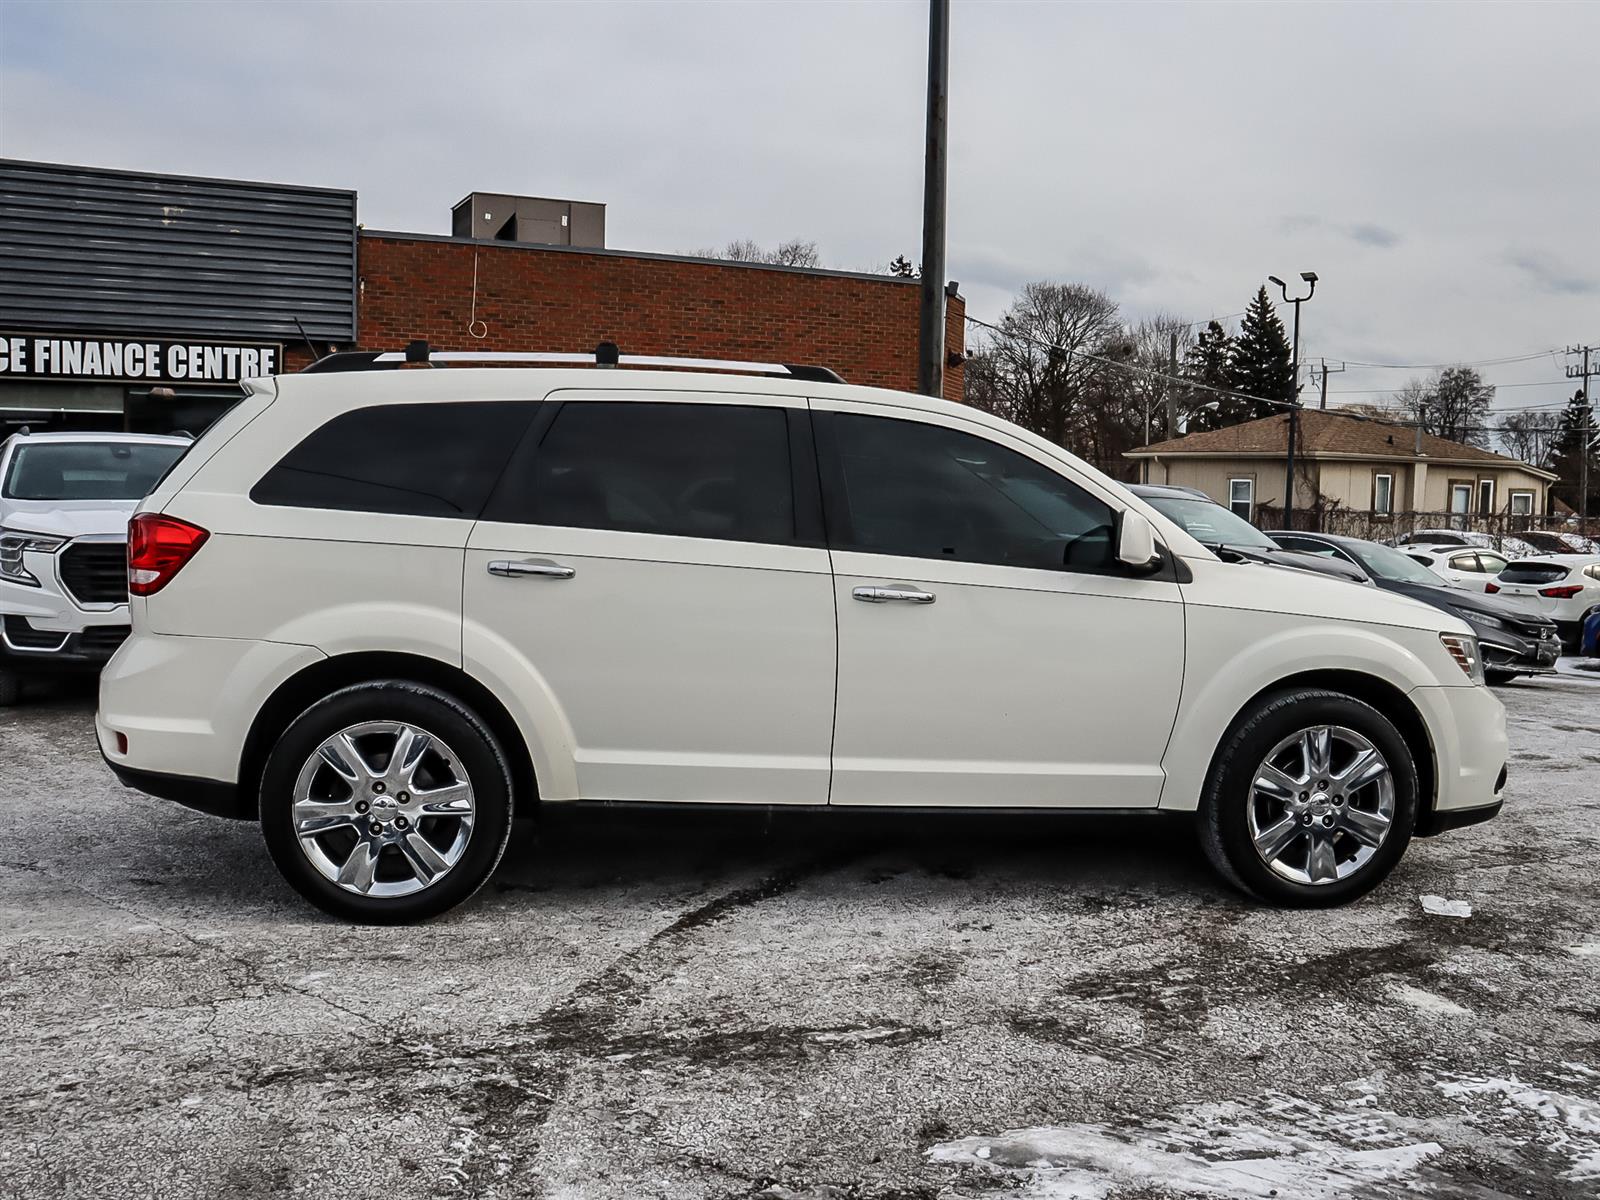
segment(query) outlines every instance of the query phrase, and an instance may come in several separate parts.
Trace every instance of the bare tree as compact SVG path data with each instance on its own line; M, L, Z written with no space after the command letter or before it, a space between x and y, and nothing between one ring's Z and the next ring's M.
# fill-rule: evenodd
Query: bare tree
M1490 436L1488 417L1495 391L1494 385L1486 383L1473 367L1458 366L1445 369L1426 381L1413 378L1391 398L1412 420L1418 421L1425 432L1454 441L1485 447L1489 446Z
M1507 414L1500 422L1496 431L1502 445L1513 457L1538 468L1549 469L1553 457L1561 426L1561 414L1557 412L1519 412Z
M799 267L820 267L821 257L816 242L799 239L790 239L780 243L776 249L768 250L752 239L735 239L722 248L700 248L693 253L695 257Z
M1116 303L1101 292L1083 285L1043 281L1027 284L999 322L979 343L967 370L968 400L976 406L1004 417L1066 448L1083 449L1089 441L1087 392L1090 382L1107 368L1091 356L1115 347L1122 332Z

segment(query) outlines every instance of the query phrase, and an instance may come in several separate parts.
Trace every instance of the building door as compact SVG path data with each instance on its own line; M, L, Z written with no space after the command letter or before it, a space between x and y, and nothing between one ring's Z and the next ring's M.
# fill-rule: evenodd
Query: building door
M1452 483L1450 489L1450 510L1453 527L1464 530L1468 527L1473 489L1471 483Z
M1112 561L1116 508L1025 443L959 419L840 401L813 401L834 569L839 645L838 700L833 738L833 805L1049 807L1154 807L1160 798L1163 755L1177 708L1184 658L1183 604L1176 581L1128 575Z

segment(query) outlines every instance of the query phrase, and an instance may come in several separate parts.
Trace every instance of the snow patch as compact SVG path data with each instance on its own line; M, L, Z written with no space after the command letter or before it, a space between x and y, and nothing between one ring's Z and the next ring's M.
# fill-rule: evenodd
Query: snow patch
M1568 1156L1572 1163L1565 1175L1576 1180L1600 1179L1600 1101L1524 1083L1514 1077L1506 1079L1491 1077L1459 1076L1436 1084L1444 1094L1453 1098L1472 1096L1495 1096L1501 1098L1503 1110L1521 1110L1541 1118L1545 1126L1540 1136L1551 1151Z
M1409 985L1399 984L1391 988L1391 994L1399 1001L1422 1012L1445 1016L1462 1016L1471 1015L1470 1010L1444 997Z
M1449 899L1435 895L1421 895L1420 900L1423 910L1431 915L1464 918L1472 916L1472 909L1470 903L1463 900Z
M1600 957L1600 942L1587 942L1567 948L1569 953L1581 957Z
M1223 1101L1190 1106L1168 1117L1151 1117L1130 1131L1092 1124L1010 1130L996 1136L978 1136L937 1144L927 1152L932 1161L978 1165L1013 1185L995 1195L1020 1200L1102 1200L1124 1189L1143 1189L1224 1200L1248 1200L1274 1196L1299 1200L1331 1200L1408 1175L1442 1150L1436 1142L1412 1142L1398 1116L1369 1106L1380 1085L1373 1078L1352 1084L1364 1095L1336 1107L1272 1092L1251 1106Z
M1015 1197L1031 1200L1103 1200L1121 1188L1141 1187L1229 1200L1291 1195L1299 1200L1343 1197L1363 1186L1394 1180L1409 1173L1442 1149L1432 1142L1368 1150L1349 1150L1332 1145L1264 1157L1208 1160L1191 1153L1166 1149L1150 1140L1133 1140L1099 1125L1014 1129L996 1137L973 1137L936 1145L928 1152L933 1161L978 1164L1019 1176Z

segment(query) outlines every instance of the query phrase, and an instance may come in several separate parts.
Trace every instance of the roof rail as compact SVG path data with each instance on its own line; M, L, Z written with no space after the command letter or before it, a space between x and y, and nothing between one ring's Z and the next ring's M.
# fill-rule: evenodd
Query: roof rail
M844 379L830 368L813 365L622 354L614 342L602 342L592 353L540 352L433 351L426 341L412 341L404 351L347 351L330 354L302 368L300 373L313 373L397 369L407 366L457 364L588 365L599 367L672 368L784 376L807 382L844 383Z

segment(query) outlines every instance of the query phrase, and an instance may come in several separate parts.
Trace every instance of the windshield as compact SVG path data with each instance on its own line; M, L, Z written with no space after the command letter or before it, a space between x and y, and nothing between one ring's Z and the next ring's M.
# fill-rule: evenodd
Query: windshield
M64 442L19 445L13 454L0 494L7 498L32 501L115 500L138 500L145 496L187 446L155 443L103 442Z
M1262 549L1278 549L1277 543L1231 510L1209 500L1167 496L1143 495L1144 499L1166 517L1176 523L1203 545L1210 546L1226 545Z
M1386 580L1441 587L1446 586L1440 576L1415 561L1406 554L1391 547L1369 542L1345 543L1345 549L1360 561L1373 575Z

